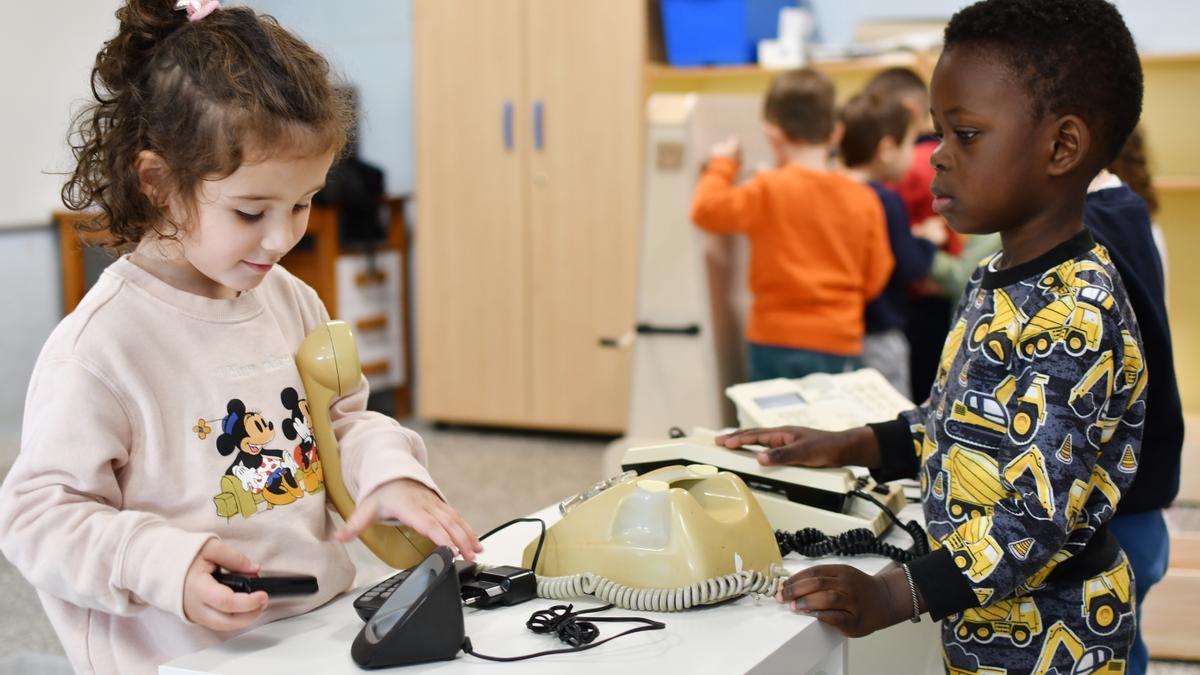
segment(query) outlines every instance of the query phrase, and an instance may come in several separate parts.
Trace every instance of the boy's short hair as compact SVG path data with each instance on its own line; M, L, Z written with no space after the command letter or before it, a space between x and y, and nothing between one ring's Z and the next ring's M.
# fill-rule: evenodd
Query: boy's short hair
M843 106L840 112L840 119L843 125L843 134L839 148L843 162L848 168L868 164L874 157L883 138L892 138L899 146L907 133L912 120L909 110L897 96L886 97L864 92L855 96Z
M828 140L833 133L835 114L835 88L828 76L808 68L784 72L774 79L765 98L763 113L765 120L780 128L789 141L796 142L822 143Z
M1097 169L1115 158L1140 117L1143 94L1143 78L1139 56L1132 37L1116 7L1104 0L981 0L953 15L944 33L945 52L962 46L996 52L1026 90L1036 116L1075 114L1086 121L1098 146Z
M897 66L885 69L876 75L869 81L864 89L865 93L884 98L893 98L902 99L915 96L928 97L928 89L924 80L910 68Z

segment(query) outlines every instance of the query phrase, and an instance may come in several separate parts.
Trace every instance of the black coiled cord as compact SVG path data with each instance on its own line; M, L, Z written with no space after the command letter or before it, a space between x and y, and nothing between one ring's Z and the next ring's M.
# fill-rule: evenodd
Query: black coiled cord
M481 654L475 651L469 638L464 638L463 651L478 658L501 662L511 662L555 654L571 653L591 649L617 638L634 633L665 628L664 623L641 617L591 617L586 621L576 620L581 615L611 610L614 606L609 604L597 608L575 611L572 605L557 605L533 613L525 625L532 631L541 634L556 634L560 640L572 646L567 649L558 649L523 655L507 657ZM622 622L643 624L596 642L599 635L598 622Z
M915 543L909 551L880 540L873 531L865 528L854 529L831 537L814 528L806 528L792 532L776 530L775 537L782 556L794 551L808 557L822 557L832 555L881 555L901 563L906 563L929 552L927 537L921 525L915 521L904 523L884 505L867 492L856 490L850 494L872 502L881 508L896 525L908 533Z
M573 605L556 605L546 609L535 612L525 624L533 632L539 634L555 633L560 640L574 647L590 643L599 635L599 629L591 622L578 620L579 613L573 611ZM603 609L612 608L609 604Z

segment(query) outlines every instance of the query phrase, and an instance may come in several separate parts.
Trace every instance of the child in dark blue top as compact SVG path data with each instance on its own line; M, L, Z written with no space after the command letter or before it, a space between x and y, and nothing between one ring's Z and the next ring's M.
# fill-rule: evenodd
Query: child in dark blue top
M960 11L950 21L931 85L932 118L943 139L932 157L934 206L960 234L1001 233L1002 251L981 263L959 301L928 402L890 422L834 433L794 427L745 431L718 438L726 447L766 444L761 463L823 466L855 464L871 467L879 480L918 475L932 552L874 578L846 565L817 565L786 580L778 599L855 637L928 613L942 624L945 665L954 672L1124 672L1134 629L1133 579L1127 559L1106 526L1137 470L1146 410L1145 352L1127 293L1107 249L1095 243L1084 223L1084 197L1091 179L1114 158L1140 116L1143 86L1139 56L1119 12L1105 0L983 0Z
M1109 250L1114 264L1123 278L1142 333L1147 368L1151 376L1146 391L1147 409L1138 471L1132 484L1123 496L1110 526L1127 555L1135 574L1139 629L1131 648L1128 675L1145 673L1150 656L1140 634L1140 606L1148 590L1164 576L1168 564L1169 538L1162 511L1172 503L1178 491L1184 427L1180 398L1174 370L1172 343L1165 301L1164 278L1159 250L1154 239L1148 204L1119 178L1105 171L1093 181L1085 204L1084 221L1095 238Z
M933 261L935 248L932 242L913 236L906 207L900 195L884 186L885 182L897 183L906 173L912 160L916 129L909 110L899 99L859 94L846 103L840 112L843 132L839 150L847 175L869 185L880 199L885 213L889 242L895 261L895 267L884 291L865 307L865 333L862 357L863 365L880 371L893 386L907 397L910 393L909 344L905 332L909 318L908 290L912 283L926 276Z

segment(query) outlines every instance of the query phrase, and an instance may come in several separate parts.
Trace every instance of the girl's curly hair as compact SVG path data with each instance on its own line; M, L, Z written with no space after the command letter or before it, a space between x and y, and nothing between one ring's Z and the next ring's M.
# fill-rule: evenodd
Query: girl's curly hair
M224 8L193 24L170 0L129 0L115 13L120 25L117 35L106 43L97 56L90 76L93 101L75 118L69 140L77 165L62 190L62 201L71 210L99 209L97 218L81 222L81 229L103 233L106 246L121 248L137 243L148 231L174 238L181 224L172 221L166 207L167 195L176 194L191 207L199 181L227 176L258 153L279 149L304 154L344 148L352 111L346 93L331 81L330 66L323 57L271 18L244 7ZM157 153L170 169L167 184L151 198L144 193L135 164L142 150Z

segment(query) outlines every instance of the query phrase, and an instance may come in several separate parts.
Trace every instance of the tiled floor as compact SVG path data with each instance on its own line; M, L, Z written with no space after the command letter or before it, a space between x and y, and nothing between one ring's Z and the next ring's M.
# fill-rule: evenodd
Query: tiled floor
M480 533L512 518L537 510L591 485L611 471L612 457L605 458L606 439L454 428L437 428L418 422L412 425L426 440L430 450L430 469L450 501ZM41 609L34 592L10 564L0 556L0 588L6 589L0 601L0 675L56 675L68 673L60 646ZM1152 662L1150 675L1200 675L1200 664ZM1200 509L1178 509L1170 515L1174 527L1200 532ZM2 458L14 456L16 450L0 438L0 471L7 472ZM363 574L370 579L381 575L374 567ZM355 556L357 560L370 560L369 554Z

